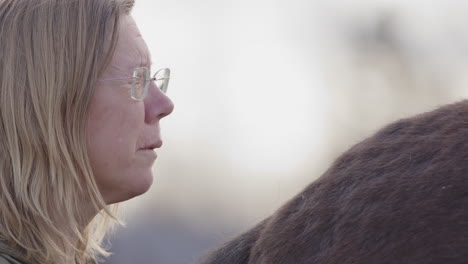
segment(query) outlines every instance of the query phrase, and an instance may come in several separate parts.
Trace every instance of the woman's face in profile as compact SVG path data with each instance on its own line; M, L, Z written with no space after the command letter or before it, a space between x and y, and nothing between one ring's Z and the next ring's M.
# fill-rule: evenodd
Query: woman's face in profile
M153 145L160 147L162 143L160 132L160 120L171 113L174 106L169 98L151 82L145 99L141 101L133 100L130 96L131 80L110 81L98 82L95 91L90 107L87 123L87 141L88 153L97 184L107 204L115 203L126 200L146 192L153 182L152 167L157 155L152 151L140 149ZM148 49L131 15L125 15L122 19L118 43L112 60L100 79L111 78L132 77L134 67L151 67L151 61Z

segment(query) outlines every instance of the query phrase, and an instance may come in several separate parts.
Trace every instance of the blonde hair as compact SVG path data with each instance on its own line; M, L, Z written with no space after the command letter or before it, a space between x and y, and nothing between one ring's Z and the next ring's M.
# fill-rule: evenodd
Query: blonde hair
M8 241L12 247L24 251L26 260L36 263L58 263L72 253L80 264L109 254L102 246L102 240L116 218L113 206L108 207L101 196L94 178L88 158L86 146L86 119L96 81L112 57L118 37L120 17L129 13L134 4L134 0L0 0L0 236L0 240ZM81 226L83 212L79 211L85 198L99 214L84 230ZM73 253L65 250L72 247Z

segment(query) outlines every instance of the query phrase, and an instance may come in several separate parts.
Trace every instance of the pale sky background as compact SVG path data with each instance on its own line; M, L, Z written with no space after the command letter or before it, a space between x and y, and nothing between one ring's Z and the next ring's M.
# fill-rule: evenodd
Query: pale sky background
M154 184L148 193L123 204L127 227L119 227L116 235L112 238L114 255L105 263L192 263L210 248L250 227L265 217L319 176L341 152L388 122L464 98L468 93L467 85L468 55L468 5L455 1L393 1L221 0L168 0L137 0L133 15L152 54L154 68L171 67L171 78L168 93L175 105L174 113L161 121L163 144L154 167Z

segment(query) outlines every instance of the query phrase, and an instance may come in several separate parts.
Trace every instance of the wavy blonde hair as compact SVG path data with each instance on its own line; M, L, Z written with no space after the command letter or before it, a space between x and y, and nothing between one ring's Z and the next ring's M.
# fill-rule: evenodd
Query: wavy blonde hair
M76 262L83 263L95 259L100 255L109 255L102 245L102 240L116 218L114 206L108 207L101 196L93 175L86 149L86 120L96 81L109 62L114 52L118 36L120 18L131 11L135 0L0 0L0 236L1 240L8 241L11 246L25 252L26 260L36 263L57 263L71 254L76 256ZM80 210L84 199L90 203L96 212L100 212L86 228L81 227L83 214Z

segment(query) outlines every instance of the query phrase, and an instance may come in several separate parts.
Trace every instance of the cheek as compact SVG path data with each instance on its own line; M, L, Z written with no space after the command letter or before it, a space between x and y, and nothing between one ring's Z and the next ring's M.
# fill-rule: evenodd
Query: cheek
M144 110L141 104L135 103L110 96L102 96L97 92L90 106L87 124L87 139L89 156L94 174L99 185L105 188L110 185L117 184L122 176L120 175L133 166L137 140L144 123Z

